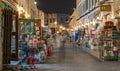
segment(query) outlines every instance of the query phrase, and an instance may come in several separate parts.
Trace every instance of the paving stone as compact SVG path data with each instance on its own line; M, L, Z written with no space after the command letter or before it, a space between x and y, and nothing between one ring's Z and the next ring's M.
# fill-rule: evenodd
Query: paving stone
M65 49L61 50L60 48L54 49L53 54L53 56L49 57L48 58L46 63L44 64L38 64L34 65L38 68L32 69L20 70L23 71L120 71L120 62L116 61L104 61L104 62L99 60L96 58L85 52L80 48L76 47L72 47L70 48L66 46ZM71 43L70 44L71 46Z

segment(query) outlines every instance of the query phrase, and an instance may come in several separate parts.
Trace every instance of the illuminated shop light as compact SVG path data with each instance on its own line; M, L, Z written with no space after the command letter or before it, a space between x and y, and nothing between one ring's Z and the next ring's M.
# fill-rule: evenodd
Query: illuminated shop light
M97 21L98 20L101 18L97 17Z
M114 15L111 15L111 19L114 19L115 18Z
M35 0L34 4L36 5L37 3Z

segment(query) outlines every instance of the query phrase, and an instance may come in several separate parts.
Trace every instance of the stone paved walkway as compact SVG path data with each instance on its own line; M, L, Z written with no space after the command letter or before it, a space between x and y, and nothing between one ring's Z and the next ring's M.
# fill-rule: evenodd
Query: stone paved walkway
M52 57L48 57L48 59L46 63L44 64L37 64L36 67L37 67L36 69L22 70L20 71L120 71L120 62L114 61L110 61L112 62L108 61L102 62L96 58L85 52L80 48L76 47L72 48L74 47L69 47L71 46L73 45L71 45L69 46L65 46L67 47L60 49L62 48L58 48L54 49L54 53Z
M113 61L111 62L108 61L102 62L97 59L89 54L85 52L80 48L77 48L77 47L73 49L74 48L70 48L68 47L63 50L59 49L61 48L55 50L54 53L54 55L53 56L48 58L48 60L46 64L41 64L35 65L39 68L32 70L28 70L31 71L120 71L120 62Z

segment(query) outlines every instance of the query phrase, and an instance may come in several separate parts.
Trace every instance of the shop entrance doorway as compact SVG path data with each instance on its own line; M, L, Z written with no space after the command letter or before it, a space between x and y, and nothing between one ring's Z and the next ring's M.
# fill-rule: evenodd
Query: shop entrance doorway
M11 8L7 7L6 9L5 7L2 13L2 45L3 59L3 64L10 64L10 61L13 60L17 60L18 58L18 37L17 33L18 35L17 28L17 21L18 17L17 12L13 11Z

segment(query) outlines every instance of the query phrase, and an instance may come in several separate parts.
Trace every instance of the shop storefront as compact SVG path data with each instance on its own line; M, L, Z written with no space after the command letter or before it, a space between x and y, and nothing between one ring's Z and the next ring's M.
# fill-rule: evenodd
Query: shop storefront
M30 44L28 44L30 40L32 41L34 37L35 33L35 19L19 19L19 22L18 27L19 25L18 30L18 36L19 34L18 39L19 44L18 47L18 52L19 50L18 55L19 60L23 60L27 58L28 56L28 49L29 51L28 45Z
M119 8L116 6L114 10L116 10L117 9L117 10L118 11L114 11L114 14L110 12L106 13L108 14L103 13L103 17L104 19L103 20L105 24L104 23L104 28L101 30L105 32L101 32L101 35L103 35L102 39L103 38L104 38L104 42L101 42L105 45L104 46L103 45L104 49L102 53L103 53L102 56L103 60L107 60L114 61L112 60L116 61L120 61L120 44L119 46L120 40L120 32L118 26L119 28L119 11L117 8Z
M47 47L45 41L43 37L43 30L42 28L40 19L19 19L19 26L18 24L19 28L18 27L19 31L18 34L19 32L19 53L18 55L19 59L24 59L24 61L25 59L24 64L31 65L37 64L43 62L47 61L46 60L47 54Z
M15 10L18 8L15 8L15 9L11 7L12 6L4 2L2 2L2 8L3 6L2 15L2 46L3 52L2 50L3 54L3 64L10 64L11 62L11 60L18 60L17 55L18 57L18 51L17 46L18 48L18 41L17 43L18 39L18 35L16 34L18 34L17 30L18 18L18 12Z
M47 37L43 35L43 31L45 30L42 30L41 21L40 19L30 19L30 16L27 12L27 18L26 15L26 11L20 6L16 3L14 3L12 5L11 1L9 3L7 0L3 0L1 5L0 6L0 13L1 20L0 21L2 28L1 27L2 31L1 33L2 37L1 39L2 43L2 53L0 53L2 57L0 59L2 64L0 64L2 66L10 65L14 65L20 63L21 61L25 61L28 65L33 65L37 63L45 62L46 59L48 54L47 47L45 43L45 40L43 40L43 37ZM12 1L13 2L15 1L12 0ZM51 51L50 49L49 52ZM19 10L19 14L18 12ZM18 6L20 7L17 7Z
M97 10L96 10L90 13L86 16L82 17L80 21L79 19L80 22L80 26L81 24L84 28L85 33L84 36L81 41L84 46L82 46L84 50L88 52L94 56L100 59L101 60L109 61L107 60L111 61L120 61L120 49L119 51L120 47L119 49L120 44L119 46L120 40L120 34L118 26L119 26L119 20L118 16L117 19L114 19L114 17L112 13L110 12L103 12L101 13L99 9Z
M99 13L99 8L96 8L95 10L83 17L79 20L79 24L83 27L80 27L82 32L81 41L80 43L84 45L82 45L83 49L84 49L94 56L98 58L99 58L99 53L98 49L99 45L98 47L98 41L97 43L98 39L98 35L97 30L98 32L98 26L99 26L101 22L99 21L100 11Z

